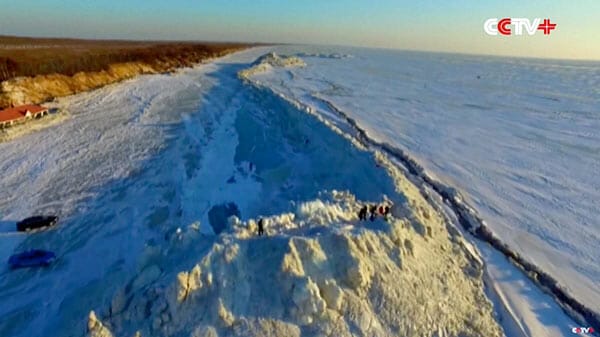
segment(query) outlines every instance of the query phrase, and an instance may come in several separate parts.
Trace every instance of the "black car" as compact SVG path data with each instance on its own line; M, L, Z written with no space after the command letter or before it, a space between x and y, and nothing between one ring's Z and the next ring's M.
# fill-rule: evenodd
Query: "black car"
M17 222L16 227L17 225L17 230L23 232L31 230L36 229L54 226L58 220L58 216L34 216L22 220L22 221Z

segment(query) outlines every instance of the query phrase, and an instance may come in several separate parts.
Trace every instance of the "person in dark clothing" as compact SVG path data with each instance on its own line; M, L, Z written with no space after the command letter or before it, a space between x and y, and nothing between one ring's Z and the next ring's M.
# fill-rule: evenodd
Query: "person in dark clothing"
M384 206L384 210L383 215L385 220L388 221L389 221L390 218L391 208L389 205L385 205L387 206Z
M377 209L377 205L371 205L369 210L371 214L370 216L370 220L373 221L375 220Z
M367 218L367 213L368 209L367 205L364 205L359 211L358 216L360 221L361 220L366 220Z
M264 234L264 220L262 217L258 222L258 235L261 236Z

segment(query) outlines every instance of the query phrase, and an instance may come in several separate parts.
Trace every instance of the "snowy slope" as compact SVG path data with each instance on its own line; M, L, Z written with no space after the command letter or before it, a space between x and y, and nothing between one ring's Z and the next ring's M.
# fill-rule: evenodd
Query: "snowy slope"
M445 218L422 198L417 190L386 157L370 150L273 94L243 83L236 75L265 51L258 49L230 56L212 64L173 75L147 76L61 101L59 105L71 114L63 123L2 143L0 154L7 175L2 180L3 255L33 247L54 250L60 259L49 268L36 270L0 271L0 336L80 336L87 329L92 336L133 335L138 329L146 336L182 335L209 336L284 336L351 335L364 334L382 336L435 334L439 336L501 336L501 331L484 293L481 264L457 233L449 234ZM57 212L63 219L55 229L22 237L11 232L14 221L33 212ZM393 221L357 222L358 201L382 202L386 197L395 204ZM253 225L259 217L267 218L268 238L256 238ZM238 214L244 222L230 223L229 213Z
M100 324L96 319L96 314L90 317L91 336L98 336L109 329L116 336L130 336L137 332L144 336L238 336L242 337L295 336L424 336L501 336L499 326L494 322L490 305L482 292L480 264L461 248L460 239L449 240L448 234L434 211L412 195L408 197L417 214L406 208L408 218L401 216L389 223L379 220L365 225L357 221L355 210L359 205L352 194L344 191L321 195L319 200L302 203L292 212L265 218L268 237L256 237L256 221L252 219L242 222L236 219L226 233L222 233L209 252L191 268L180 272L174 281L171 277L163 284L156 284L152 287L125 290L117 302L127 303L121 311L115 311ZM181 233L182 242L193 241L189 233ZM425 224L429 230L419 233L418 228Z
M565 287L569 297L574 293L561 282L558 290L552 292L554 299L544 293L518 269L508 263L501 253L490 248L485 242L474 240L486 259L491 295L497 302L501 316L511 316L516 324L505 324L506 331L517 331L528 336L559 336L570 335L572 326L577 326L562 310L567 303L567 313L573 317L581 317L570 309L575 307L595 325L598 321L599 314L589 310L595 303L588 300L582 301L587 308L581 308L582 298L563 300L555 303L555 298L563 298ZM250 77L239 74L260 86L268 87L286 99L315 113L348 133L361 138L395 156L405 165L409 165L420 181L424 177L428 182L424 185L431 186L431 172L421 172L420 165L401 150L397 150L397 143L381 141L376 132L374 137L372 129L365 137L365 130L370 123L351 111L342 111L334 101L348 99L357 102L364 98L353 96L351 90L332 82L329 78L321 80L320 76L326 73L325 68L319 68L319 75L309 71L311 62L302 70L271 69L255 66L255 70L265 70L253 73ZM354 57L350 55L319 53L308 54L297 50L306 50L306 47L296 49L287 47L277 51L295 55L303 55L317 58L315 64L327 65L329 71L341 71L329 61ZM522 255L528 270L537 273L539 277L546 279L544 265L538 266L530 264L531 258L527 255ZM461 201L462 197L451 196L453 207L459 207L461 214L473 211ZM447 181L434 182L436 190L453 195L453 189L449 191L447 185L453 186ZM367 93L377 95L361 87L355 89L357 93ZM377 83L371 78L362 83L368 87ZM356 70L362 68L353 62L351 70L355 76ZM346 78L350 73L340 72L338 76ZM473 225L478 226L479 220L468 220ZM544 281L546 286L555 284L552 280ZM333 100L323 98L327 95L336 96ZM361 57L360 50L355 50L357 57ZM378 120L379 116L374 115L370 119ZM508 250L515 250L509 243ZM390 126L382 124L382 130ZM503 250L507 249L505 244L501 243Z
M209 220L211 227L222 230L206 254L193 254L202 238L193 226L183 226L173 237L173 246L156 243L162 254L152 259L152 268L163 271L161 276L147 284L141 275L122 285L109 304L99 302L87 321L91 336L133 336L136 332L143 336L390 336L502 336L491 303L485 298L480 260L473 255L457 232L448 233L446 218L424 200L419 191L388 158L331 129L324 122L269 92L241 82L237 77L240 66L223 64L212 76L218 77L220 84L209 92L210 102L189 120L190 125L205 114L218 109L220 120L212 125L213 131L207 145L198 152L198 165L193 170L185 190L194 191L194 202L183 205L182 211L198 210L201 226L207 222L203 216L211 206L237 204L242 221L232 216L222 228ZM385 199L394 204L391 221L358 222L357 211L364 202L380 202ZM265 219L267 237L256 237L256 224L259 218ZM243 70L253 59L247 55ZM194 220L191 216L180 225Z
M253 79L296 101L302 102L317 109L331 105L355 119L371 138L405 150L439 180L458 188L498 236L512 248L557 279L566 290L581 302L600 312L600 266L598 202L600 198L600 132L600 67L599 63L508 59L484 57L352 49L334 50L337 54L350 53L353 57L327 57L332 50L310 55L302 48L286 47L278 51L292 55L304 55L306 67L290 70L270 71L255 75Z

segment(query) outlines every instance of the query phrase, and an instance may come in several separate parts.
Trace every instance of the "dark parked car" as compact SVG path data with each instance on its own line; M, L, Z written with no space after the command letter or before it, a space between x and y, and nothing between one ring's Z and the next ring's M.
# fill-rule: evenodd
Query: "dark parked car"
M59 217L55 216L34 216L22 220L17 223L17 230L22 232L40 228L48 227L53 226L57 223Z
M31 267L47 266L51 264L56 258L56 256L53 252L35 249L21 253L10 256L8 263L12 269Z

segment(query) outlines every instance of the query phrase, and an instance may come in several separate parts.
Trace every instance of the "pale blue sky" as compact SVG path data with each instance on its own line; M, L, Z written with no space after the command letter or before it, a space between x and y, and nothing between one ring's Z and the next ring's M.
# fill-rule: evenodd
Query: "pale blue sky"
M81 0L0 0L0 34L12 35L134 39L214 40L329 44L505 55L590 59L600 59L600 0L556 0L534 1L513 0L491 1L469 0L447 1L443 0L421 1L386 0L299 0L295 1L273 0L172 0L168 1L148 0L105 0L101 1ZM487 36L483 31L482 24L489 17L504 17L549 18L559 26L551 35L499 37Z

